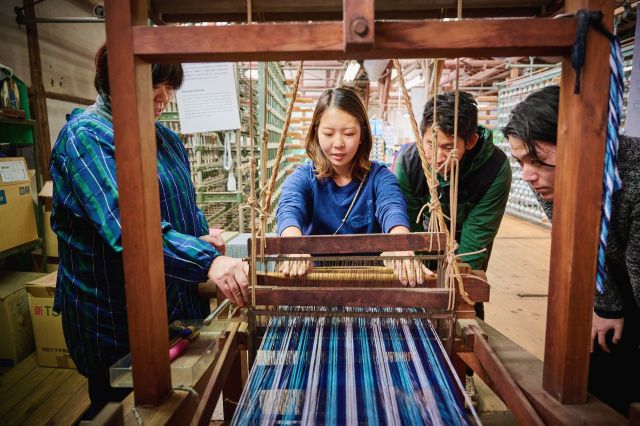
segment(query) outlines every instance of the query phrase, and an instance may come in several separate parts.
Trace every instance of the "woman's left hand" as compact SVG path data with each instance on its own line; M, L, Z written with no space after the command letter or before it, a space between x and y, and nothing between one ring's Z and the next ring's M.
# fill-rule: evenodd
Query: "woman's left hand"
M422 285L425 279L436 275L431 271L419 260L411 257L415 257L415 253L411 251L398 251L396 252L385 252L381 253L381 256L386 257L396 257L399 259L388 259L383 261L385 265L393 270L396 276L404 286L408 285L413 287L417 284Z

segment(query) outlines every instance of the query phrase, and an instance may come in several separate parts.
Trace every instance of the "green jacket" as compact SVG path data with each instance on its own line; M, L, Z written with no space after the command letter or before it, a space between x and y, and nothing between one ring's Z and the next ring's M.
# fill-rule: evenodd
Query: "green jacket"
M479 139L474 148L463 155L460 166L456 238L459 244L459 253L473 252L484 248L488 250L479 254L465 256L461 259L470 264L472 268L486 270L492 245L504 213L510 189L512 172L506 154L493 144L491 131L483 126L478 126ZM429 213L427 208L420 223L416 223L417 216L423 205L431 201L416 145L414 143L403 147L397 157L393 171L408 202L408 212L413 232L424 231L428 227ZM444 214L449 216L450 207L449 192L449 182L439 176L439 195Z

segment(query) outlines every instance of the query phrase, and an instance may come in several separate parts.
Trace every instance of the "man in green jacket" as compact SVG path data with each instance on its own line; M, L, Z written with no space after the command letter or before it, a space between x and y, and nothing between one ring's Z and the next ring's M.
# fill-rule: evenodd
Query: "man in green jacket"
M506 154L493 144L491 130L478 125L477 104L471 95L465 92L459 93L458 120L458 139L454 144L454 91L437 95L436 117L437 139L436 165L438 172L440 202L445 215L450 217L449 182L445 175L449 168L445 165L453 148L457 148L460 163L456 239L459 245L458 253L467 253L485 249L486 251L461 258L473 268L486 271L492 245L504 213L511 184L511 169ZM407 202L413 232L427 230L430 212L426 207L421 218L417 217L423 206L431 200L416 144L412 143L402 148L396 159L394 171ZM428 162L432 162L433 97L425 105L420 128Z
M425 103L420 129L428 161L432 163L432 149L436 149L436 165L439 183L438 193L443 213L450 218L449 181L446 177L451 150L456 147L460 161L456 236L459 246L458 253L462 254L487 249L479 253L462 256L462 260L473 268L486 271L493 243L505 210L511 184L511 169L506 154L493 144L491 130L478 125L477 103L469 93L460 92L458 107L458 138L454 141L455 92L449 92L437 95L436 116L437 146L433 148L434 102L433 97ZM394 172L407 201L412 232L423 231L428 228L429 208L424 208L422 218L417 217L421 209L431 199L416 144L412 143L402 148L395 161ZM469 371L465 388L472 398L477 395ZM479 302L475 307L477 317L484 318L484 307Z

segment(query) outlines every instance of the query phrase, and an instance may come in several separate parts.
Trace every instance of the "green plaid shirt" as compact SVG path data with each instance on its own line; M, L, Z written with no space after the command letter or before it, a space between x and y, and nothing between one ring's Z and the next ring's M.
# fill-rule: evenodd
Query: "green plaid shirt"
M129 342L122 256L120 216L115 168L113 130L110 106L107 100L99 97L96 103L86 110L74 110L59 135L51 154L51 175L54 183L53 210L50 224L58 237L59 251L59 265L54 310L61 313L65 337L70 353L80 372L86 374L97 369L105 369L129 352ZM169 322L178 319L202 318L209 313L208 301L197 298L197 284L206 280L209 267L219 252L197 237L208 234L208 226L202 213L196 206L187 153L178 135L156 122L158 174L162 227L163 249ZM129 143L125 138L119 143Z

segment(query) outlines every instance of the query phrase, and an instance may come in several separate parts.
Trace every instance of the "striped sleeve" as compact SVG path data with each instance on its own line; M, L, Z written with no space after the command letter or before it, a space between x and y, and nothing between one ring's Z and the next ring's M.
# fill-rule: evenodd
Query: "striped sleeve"
M92 130L81 129L68 139L66 157L66 166L74 194L84 208L86 214L101 236L114 251L121 252L121 228L113 144L103 142ZM189 282L200 282L206 280L208 270L215 257L221 255L215 248L193 236L180 233L174 230L170 223L162 221L162 227L165 274L171 278Z

